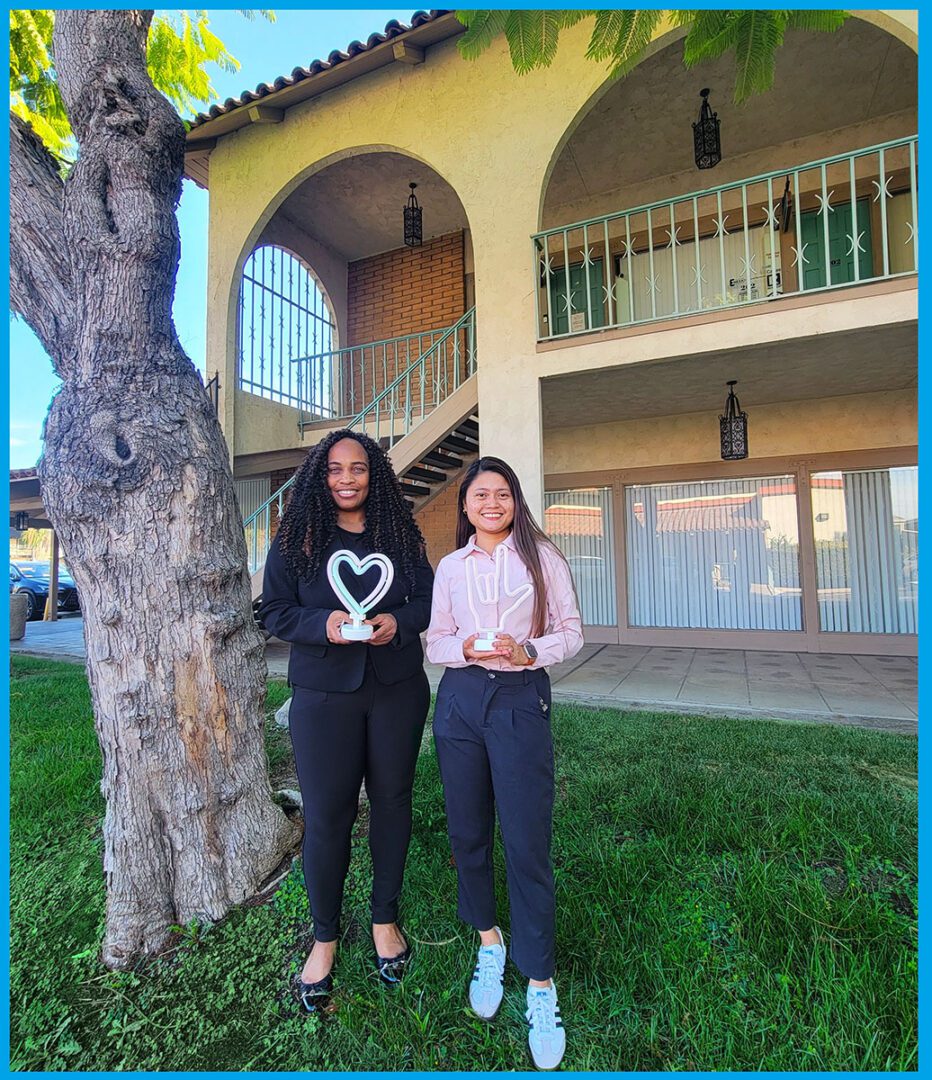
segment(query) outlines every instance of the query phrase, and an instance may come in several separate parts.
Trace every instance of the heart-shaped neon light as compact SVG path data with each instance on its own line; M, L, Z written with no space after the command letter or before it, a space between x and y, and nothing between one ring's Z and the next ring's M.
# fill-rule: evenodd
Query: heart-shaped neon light
M342 549L335 552L328 561L327 568L328 579L335 593L352 617L353 625L358 626L362 624L368 612L380 602L390 589L394 575L394 567L389 557L381 553L371 553L360 560L352 551ZM377 584L363 600L356 600L350 593L340 575L340 569L344 564L359 577L374 567L379 567L381 571Z

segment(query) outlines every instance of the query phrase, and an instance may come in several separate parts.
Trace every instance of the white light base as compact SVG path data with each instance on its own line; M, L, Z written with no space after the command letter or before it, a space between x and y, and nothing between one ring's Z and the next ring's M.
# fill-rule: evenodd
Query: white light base
M357 625L350 623L343 623L341 626L341 636L345 639L351 641L365 641L369 639L373 636L374 628L370 625L361 624Z
M488 637L477 637L474 642L472 647L475 652L490 652L495 651L495 635Z

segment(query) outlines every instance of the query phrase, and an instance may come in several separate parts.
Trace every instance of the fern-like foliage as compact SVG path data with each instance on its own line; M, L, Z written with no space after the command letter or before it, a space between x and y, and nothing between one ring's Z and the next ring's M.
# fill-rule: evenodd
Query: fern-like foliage
M158 11L150 26L147 47L148 70L154 84L182 114L195 112L197 106L207 104L218 96L210 80L209 66L213 64L228 72L239 70L240 65L210 28L207 12L203 10ZM54 12L50 10L10 10L10 109L29 123L42 141L54 154L67 160L74 157L74 145L70 128L55 76L52 42ZM274 22L275 12L265 9L241 10L245 18L253 19L258 16Z
M31 125L38 136L53 153L59 156L65 155L70 135L70 128L62 99L54 75L51 56L52 36L54 21L52 11L10 10L10 110Z
M813 32L832 32L843 24L849 13L839 10L766 11L760 10L649 10L617 9L590 11L456 11L457 17L468 29L457 42L462 55L469 60L478 57L500 33L506 36L514 68L520 75L551 64L556 54L560 30L594 15L594 25L586 55L591 60L610 63L610 77L625 76L639 62L664 18L675 25L688 27L683 56L687 68L733 51L736 65L735 102L740 103L773 87L776 58L787 28Z

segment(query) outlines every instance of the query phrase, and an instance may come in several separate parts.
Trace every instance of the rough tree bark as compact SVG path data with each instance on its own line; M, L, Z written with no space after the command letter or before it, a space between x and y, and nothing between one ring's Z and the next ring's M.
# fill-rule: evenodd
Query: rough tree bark
M171 925L197 918L217 919L258 890L297 842L297 829L271 800L263 746L264 646L252 620L244 538L223 437L197 373L177 339L170 314L180 246L175 210L181 191L184 138L181 120L148 78L144 50L151 11L57 11L54 41L57 74L80 153L63 185L55 164L27 127L11 116L11 301L40 337L62 381L46 420L39 472L46 507L80 592L96 728L103 756L104 832L107 909L103 959L109 967L125 967L168 943Z

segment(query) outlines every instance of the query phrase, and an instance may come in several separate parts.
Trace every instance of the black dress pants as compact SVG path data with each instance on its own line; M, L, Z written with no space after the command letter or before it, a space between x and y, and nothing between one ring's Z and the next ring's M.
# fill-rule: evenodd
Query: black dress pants
M495 672L473 665L445 670L437 695L432 729L444 790L449 834L458 876L458 915L478 930L489 930L497 922L492 857L496 809L503 839L511 917L511 955L517 967L529 979L546 980L553 976L555 913L554 881L550 853L554 791L554 764L549 712L551 699L550 679L544 669Z
M324 692L295 686L288 720L304 808L303 869L317 941L332 941L338 939L344 884L350 860L352 828L357 815L359 791L364 778L370 807L369 843L373 867L371 914L373 923L395 923L411 831L411 799L415 768L430 699L429 683L423 669L411 678L392 685L379 683L369 662L361 688L350 692Z

